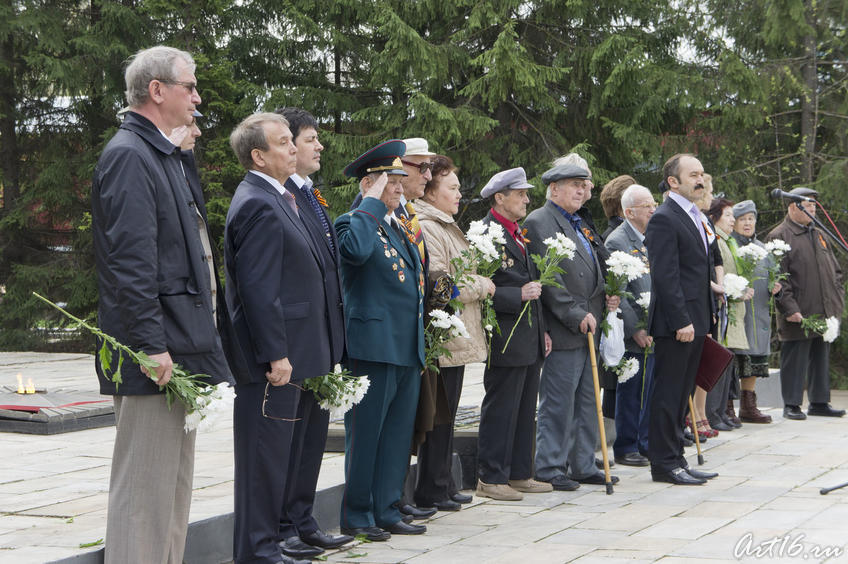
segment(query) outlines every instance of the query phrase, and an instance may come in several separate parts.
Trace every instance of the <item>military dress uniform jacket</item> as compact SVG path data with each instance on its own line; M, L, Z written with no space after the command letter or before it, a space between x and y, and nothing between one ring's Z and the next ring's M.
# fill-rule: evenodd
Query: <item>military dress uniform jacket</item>
M339 217L335 223L341 262L348 358L411 367L424 365L423 295L425 282L422 264L416 247L403 233L399 234L384 220L387 210L385 204L377 198L365 198L357 209Z
M604 278L596 252L592 257L588 254L571 224L555 206L552 202L547 201L544 206L531 212L524 223L529 240L528 252L544 256L547 250L542 240L552 237L561 232L574 242L576 247L574 260L564 259L559 265L565 270L565 274L557 274L556 279L563 287L547 286L543 287L541 299L546 328L551 337L553 350L569 350L587 346L586 336L580 332L579 324L588 313L592 313L599 325L605 304ZM601 332L595 331L596 346Z
M780 271L788 273L788 278L781 282L782 288L776 299L778 337L780 341L800 340L814 338L815 334L806 335L800 324L786 321L786 317L799 312L805 317L817 314L824 318L834 316L840 320L843 309L842 271L824 234L811 224L809 230L787 218L768 234L767 240L782 239L791 246L791 250L783 258Z
M493 304L501 333L494 332L492 336L490 359L490 366L516 367L532 365L544 357L544 321L541 314L541 300L532 300L527 311L518 324L505 352L501 352L525 304L521 297L521 287L539 278L539 272L530 257L529 248L525 255L510 234L506 233L501 265L491 278L497 289L493 297ZM499 223L490 212L483 220L486 225Z
M181 152L146 118L130 110L116 134L108 143L96 165L92 186L92 230L99 291L98 322L102 330L130 348L150 354L169 352L174 361L190 372L210 375L205 381L214 384L232 380L213 315L209 268L198 230L197 198L190 188L181 164ZM103 374L98 361L96 365L101 393L127 395L160 393L159 387L132 362L124 362L121 368L123 382L118 388ZM118 352L113 350L113 369L117 366ZM226 308L219 305L217 314L226 316Z

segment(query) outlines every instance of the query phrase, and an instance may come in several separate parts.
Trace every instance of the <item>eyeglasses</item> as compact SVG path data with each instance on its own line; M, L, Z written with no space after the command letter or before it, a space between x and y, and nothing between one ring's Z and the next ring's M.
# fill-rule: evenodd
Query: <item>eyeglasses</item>
M403 160L400 161L404 164L418 169L421 174L425 174L428 170L432 170L433 166L432 162L427 161L420 163L416 163Z
M657 208L659 204L657 202L653 201L651 202L638 205L631 206L630 209L641 208L649 208L653 209Z
M197 91L197 84L193 82L180 81L176 81L163 79L155 79L161 82L170 85L178 85L183 87L189 92L187 93L192 93Z

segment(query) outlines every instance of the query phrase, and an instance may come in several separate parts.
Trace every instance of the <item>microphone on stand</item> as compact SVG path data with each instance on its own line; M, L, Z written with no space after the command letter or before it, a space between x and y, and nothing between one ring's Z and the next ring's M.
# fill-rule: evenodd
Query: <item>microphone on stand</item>
M793 200L799 202L803 201L806 202L814 202L816 199L787 192L783 191L779 189L773 189L769 194L771 198L775 199L779 199L783 198Z

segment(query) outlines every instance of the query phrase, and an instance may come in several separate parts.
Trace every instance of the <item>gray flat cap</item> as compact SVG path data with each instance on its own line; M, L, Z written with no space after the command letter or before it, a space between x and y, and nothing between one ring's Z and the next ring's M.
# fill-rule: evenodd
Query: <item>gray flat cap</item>
M739 217L748 213L754 213L756 217L758 214L755 203L751 200L745 200L736 204L732 208L734 218L739 218Z
M481 191L481 196L486 198L504 190L527 189L534 187L526 181L526 173L522 167L518 167L496 173L483 188Z
M789 193L801 196L815 198L819 196L818 192L810 188L804 187L799 187L792 189Z
M545 172L542 176L542 181L544 185L548 185L559 180L572 178L587 179L591 177L589 171L582 167L572 164L562 164L554 167Z

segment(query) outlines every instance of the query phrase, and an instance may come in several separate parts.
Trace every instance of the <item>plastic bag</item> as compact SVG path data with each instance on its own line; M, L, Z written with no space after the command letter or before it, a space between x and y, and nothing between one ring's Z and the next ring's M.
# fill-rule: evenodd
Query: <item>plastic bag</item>
M601 358L607 367L613 367L618 365L621 361L625 352L623 320L618 315L618 308L616 311L608 312L604 324L610 327L606 333L602 332L599 346Z

